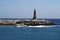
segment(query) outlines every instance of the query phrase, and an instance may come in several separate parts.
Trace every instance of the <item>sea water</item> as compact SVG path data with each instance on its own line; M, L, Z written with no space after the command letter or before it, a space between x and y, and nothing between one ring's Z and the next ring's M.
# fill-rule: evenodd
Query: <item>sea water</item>
M0 29L0 40L60 40L60 25L56 25L49 27L50 26L46 27L47 26L43 27L19 27L15 26L11 25L13 26L8 25L4 25L2 26L1 24ZM60 22L56 21L58 22L55 21L55 23L59 24Z
M55 27L38 27L40 28L32 27L22 27L10 26L0 26L0 40L60 40L60 25L56 25Z

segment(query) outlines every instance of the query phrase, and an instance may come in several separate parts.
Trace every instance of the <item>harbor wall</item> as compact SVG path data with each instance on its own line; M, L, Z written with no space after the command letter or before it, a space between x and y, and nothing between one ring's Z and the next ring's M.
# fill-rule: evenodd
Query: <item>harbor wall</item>
M17 22L21 20L0 20L0 25L15 25L16 23Z

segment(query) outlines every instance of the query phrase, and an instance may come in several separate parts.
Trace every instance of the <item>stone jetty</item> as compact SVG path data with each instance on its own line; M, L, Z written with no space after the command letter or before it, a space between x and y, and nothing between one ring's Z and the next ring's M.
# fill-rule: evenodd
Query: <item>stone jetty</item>
M34 14L32 20L0 20L0 25L15 25L19 24L22 25L22 24L27 26L31 26L44 25L56 25L54 23L48 20L37 20L36 13L36 9L34 9Z

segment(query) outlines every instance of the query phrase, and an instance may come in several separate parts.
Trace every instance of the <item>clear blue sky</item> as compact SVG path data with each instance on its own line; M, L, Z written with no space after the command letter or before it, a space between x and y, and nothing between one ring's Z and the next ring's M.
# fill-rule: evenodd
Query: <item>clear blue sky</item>
M0 0L0 18L32 18L33 16L33 12L35 7L37 12L37 17L40 18L60 18L60 0Z

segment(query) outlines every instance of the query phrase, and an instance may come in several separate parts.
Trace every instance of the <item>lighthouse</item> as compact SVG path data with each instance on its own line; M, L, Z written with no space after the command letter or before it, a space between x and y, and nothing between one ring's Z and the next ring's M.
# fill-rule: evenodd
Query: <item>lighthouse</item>
M37 19L36 14L36 9L34 9L33 20Z
M34 12L32 20L20 20L16 22L16 25L20 26L18 25L23 26L37 26L44 25L42 26L46 25L44 26L52 25L56 25L54 23L48 20L38 20L36 16L36 9L34 9Z

